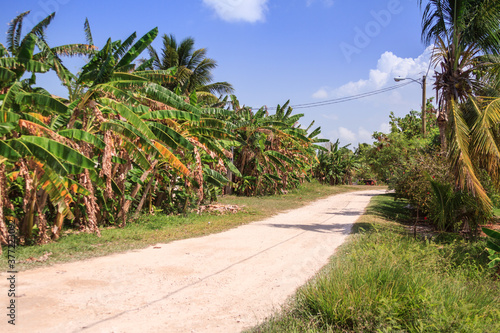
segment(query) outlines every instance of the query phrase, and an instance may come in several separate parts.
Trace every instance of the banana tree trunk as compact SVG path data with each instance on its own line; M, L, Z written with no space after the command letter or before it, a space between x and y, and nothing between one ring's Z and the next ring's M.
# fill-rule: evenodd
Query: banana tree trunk
M130 200L126 199L122 207L120 214L122 218L122 222L121 227L125 226L126 222L126 215L128 212L130 208L132 201L132 200ZM144 182L152 171L155 170L156 165L158 162L157 160L152 163L152 164L150 169L143 173L143 174L140 178L140 182ZM138 193L142 186L140 183L137 183L130 196L133 200Z
M133 219L137 218L137 217L139 214L151 188L152 184L154 181L156 172L153 172L152 176L149 182L138 205L134 214Z
M2 254L2 250L1 245L7 245L9 237L7 227L5 223L4 215L4 211L3 210L6 192L5 187L6 187L5 176L5 164L1 163L3 164L0 164L0 255Z
M32 238L32 231L34 223L35 212L36 198L36 192L34 188L28 192L27 201L28 202L27 207L28 208L25 214L22 225L20 229L21 236L24 237L25 241L30 241Z
M63 225L64 219L64 215L59 212L58 211L56 218L55 224L52 230L53 231L52 238L54 240L55 240L59 239L61 230Z

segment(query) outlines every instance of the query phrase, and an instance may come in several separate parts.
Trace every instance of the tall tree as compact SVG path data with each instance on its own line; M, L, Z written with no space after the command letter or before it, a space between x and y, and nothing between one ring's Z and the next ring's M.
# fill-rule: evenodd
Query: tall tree
M499 166L500 155L494 132L495 125L491 120L498 118L499 109L497 103L486 102L478 96L486 91L485 87L490 83L482 73L488 72L492 65L489 55L498 55L500 51L500 0L431 0L425 5L422 21L422 40L427 44L434 43L435 47L432 60L437 68L435 85L439 109L437 118L443 149L447 149L447 154L456 178L456 186L462 189L466 188L476 195L485 207L490 207L490 202L479 180L478 170L486 159L486 166L491 175L497 176L498 172L493 172L495 166ZM419 0L421 8L424 1Z
M178 43L174 35L170 35L164 34L162 38L163 44L160 54L151 46L148 48L150 57L152 60L152 68L158 70L176 69L175 81L167 85L168 89L175 90L178 86L183 94L189 95L194 91L198 92L202 99L215 100L215 94L221 95L233 93L234 88L227 82L213 82L213 71L217 66L217 62L213 59L207 57L207 48L195 49L194 45L195 43L194 38L188 37Z

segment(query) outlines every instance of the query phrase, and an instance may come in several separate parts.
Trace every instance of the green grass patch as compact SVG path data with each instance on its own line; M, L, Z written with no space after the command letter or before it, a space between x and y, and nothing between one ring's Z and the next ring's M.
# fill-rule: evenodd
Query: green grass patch
M405 203L394 201L392 195L384 195L373 199L366 213L357 223L350 241L340 248L329 264L313 279L299 290L287 306L268 321L250 331L253 332L500 332L500 282L494 279L492 271L487 269L487 259L484 239L474 243L467 243L455 237L441 237L435 240L413 239L404 227L395 222L406 219Z
M123 228L102 228L100 238L93 234L81 233L64 233L58 241L40 246L24 246L16 248L15 257L17 262L23 261L29 258L40 258L46 253L52 253L47 261L20 263L16 265L16 270L24 270L64 262L80 260L130 250L143 248L160 243L166 243L176 240L201 236L224 231L237 226L268 217L283 211L301 206L316 199L343 192L367 189L373 189L373 186L324 186L315 181L311 183L305 183L302 187L284 195L264 197L247 197L227 196L219 199L220 203L245 206L243 210L235 214L218 215L208 214L197 215L193 213L186 216L150 215L143 215L137 221L128 224ZM0 258L0 271L7 271L7 248L3 246L3 254Z

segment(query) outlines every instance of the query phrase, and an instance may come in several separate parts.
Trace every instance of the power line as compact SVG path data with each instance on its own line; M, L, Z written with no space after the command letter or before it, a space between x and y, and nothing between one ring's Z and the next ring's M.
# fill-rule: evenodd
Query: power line
M375 95L398 89L412 83L411 81L406 83L398 84L393 86L380 89L364 93L354 95L335 99L326 100L324 101L307 103L294 105L290 106L294 109L299 109L316 107L329 105L341 103L355 100ZM276 110L276 107L268 107L267 110ZM251 109L257 109L256 107Z

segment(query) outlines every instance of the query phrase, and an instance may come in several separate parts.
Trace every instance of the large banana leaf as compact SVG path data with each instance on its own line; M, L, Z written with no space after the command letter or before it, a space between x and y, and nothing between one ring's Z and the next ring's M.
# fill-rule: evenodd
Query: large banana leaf
M119 102L115 101L111 99L104 98L100 100L103 104L108 106L115 110L120 116L128 120L128 122L150 139L150 140L155 139L155 135L151 131L148 126L144 123L142 119L129 108L125 105Z
M27 34L21 42L21 47L25 42L25 41L29 36L33 34L34 35L41 38L44 38L44 32L48 25L51 23L55 16L55 12L53 12L43 19L32 28L29 34Z
M155 145L158 150L171 167L172 167L180 172L185 176L189 176L190 172L188 168L167 148L160 143L158 142L154 142Z
M222 121L218 119L212 118L201 118L199 126L202 127L206 127L211 128L222 129L226 127L226 124L227 122Z
M311 139L320 134L321 132L321 127L319 127L317 128L308 135L308 138Z
M24 61L23 65L26 71L34 73L44 73L49 71L50 70L50 66L41 62L33 60L30 60L25 62Z
M207 167L203 167L203 175L204 181L211 184L215 186L219 186L221 187L226 185L230 182L229 181L226 177L218 172Z
M286 121L288 124L292 125L292 126L304 116L304 114L296 114L291 117L287 118Z
M144 170L149 170L151 167L151 165L147 158L141 150L135 145L129 141L125 140L124 140L122 144L123 147L127 152L132 160L133 161ZM156 146L155 149L157 151Z
M0 67L9 68L11 68L16 67L20 65L19 61L16 58L12 57L3 57L5 58L0 58Z
M111 76L110 81L124 81L128 80L143 81L147 82L148 81L147 79L140 76L137 76L134 71L134 73L122 72L116 72Z
M150 60L145 61L138 67L137 67L135 72L142 71L143 71L147 69L152 67L154 60L155 59L148 59Z
M79 129L65 129L67 130L62 130L58 132L58 134L67 138L75 140L82 141L86 142L96 147L96 148L103 149L105 148L105 143L99 138L93 134Z
M5 142L4 141L0 141L0 156L13 162L15 162L21 158L22 156L14 149Z
M230 117L234 115L234 111L230 110L223 109L219 108L204 108L200 111L205 115L211 115L225 117Z
M132 44L136 38L137 36L136 32L133 32L124 42L120 43L119 47L117 49L114 53L114 56L117 61L125 54Z
M91 160L72 148L56 141L44 137L32 136L24 136L20 138L8 141L9 145L21 153L24 157L33 156L43 163L47 163L50 167L60 174L64 176L68 174L77 174L81 172L83 168L90 169L94 169L94 164Z
M174 73L174 71L170 70L149 70L145 71L141 70L140 71L138 67L138 70L134 71L134 75L139 76L150 81L160 84L173 83L175 82ZM151 63L153 62L153 59L150 59ZM145 64L147 67L147 62Z
M132 142L136 145L138 149L142 149L145 153L153 153L151 154L159 153L156 149L151 140L147 137L140 131L136 128L128 123L115 121L109 121L101 124L101 130L110 130L116 133L121 135L125 138Z
M161 110L159 111L155 111L146 113L140 116L141 119L156 120L170 119L181 120L185 120L193 122L197 122L200 121L200 115L189 112L176 110Z
M49 110L61 114L67 114L68 108L65 104L58 100L50 96L44 94L34 93L25 93L19 92L21 93L16 94L15 101L19 104L23 104L37 107L40 109Z
M12 112L6 111L0 111L0 123L16 122L20 120L22 118L17 114Z
M194 146L185 138L180 134L174 130L160 123L150 122L149 125L151 130L159 140L163 142L172 148L175 149L179 146L189 150L193 150Z
M41 186L45 191L48 195L52 203L57 209L58 212L71 219L75 218L74 217L70 209L69 204L74 201L69 189L68 188L69 179L61 176L54 172L49 168L45 166L44 168L44 172L40 180Z
M27 11L20 14L9 23L9 28L7 32L7 41L8 49L11 53L15 53L20 44L21 40L20 36L21 36L23 18L31 12Z
M130 49L122 58L118 63L116 67L118 69L121 67L126 66L132 63L151 43L155 39L158 34L158 28L156 27L147 33L138 41L133 45Z
M23 116L24 119L19 120L19 125L23 127L27 127L28 126L33 127L37 127L39 130L53 132L48 126L39 119L39 117L34 116L33 113L24 113Z
M34 34L30 34L25 37L25 38L20 46L17 54L18 58L22 61L27 61L32 59L33 57L34 50L36 45L36 37Z
M127 81L114 81L115 82L110 82L102 84L97 85L87 92L83 98L80 101L78 105L84 105L90 98L96 92L100 92L110 94L115 98L125 103L137 104L140 102L132 95L133 94L125 89L129 89L131 90L141 86L134 84L123 84L122 86L118 87L114 85L116 82L120 82L122 83Z
M17 82L12 85L4 96L2 105L1 106L0 111L4 112L9 110L12 109L15 103L15 98L18 93L23 92L22 87L20 82Z
M125 87L135 85L136 87L141 93L154 100L165 104L179 110L188 111L196 114L200 114L200 110L196 107L191 105L183 100L182 97L178 96L173 92L165 88L158 84L152 82L136 81L120 81L116 82L110 83L118 87Z
M12 71L6 68L2 67L0 67L0 81L8 82L12 80L16 77L16 74Z
M214 128L200 127L194 127L190 129L190 133L194 136L206 136L215 139L221 139L228 140L235 139L229 133L223 130L213 129Z
M51 153L44 148L28 142L28 143L16 139L8 141L8 144L17 152L23 157L26 158L33 157L48 166L60 175L65 176L69 174L68 170L62 162Z
M270 150L268 151L264 152L267 156L271 156L279 159L287 163L292 166L297 166L297 162L284 155L276 151Z

